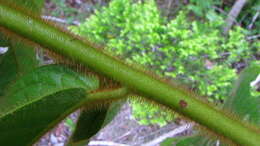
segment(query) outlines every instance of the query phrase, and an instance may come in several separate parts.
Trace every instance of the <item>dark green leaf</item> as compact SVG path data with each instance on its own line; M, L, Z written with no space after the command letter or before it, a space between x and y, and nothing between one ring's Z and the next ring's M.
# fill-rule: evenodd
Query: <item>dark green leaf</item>
M42 67L24 76L15 83L7 91L7 95L0 99L0 145L17 146L26 145L30 145L67 115L78 108L79 108L80 104L86 97L87 92L98 88L98 81L92 77L85 77L74 72L64 67L53 65Z
M84 110L82 111L78 120L76 128L70 140L69 145L76 145L76 143L81 143L81 141L84 141L85 144L87 144L89 139L90 138L98 132L101 128L105 118L106 117L107 109L101 109L95 110L87 109L89 110Z
M0 97L4 95L4 91L9 83L16 78L17 72L17 66L16 61L13 57L12 52L10 49L6 54L5 53L0 64L0 78L1 76L0 85Z
M85 145L89 142L89 139L97 133L101 128L106 126L107 124L113 120L113 119L117 114L120 111L121 107L125 102L123 99L122 101L114 102L110 104L109 108L105 108L97 110L84 110L81 114L77 123L76 129L71 137L71 138L68 145L74 145L72 146L78 145L76 146Z
M5 88L6 88L8 84L15 80L18 74L22 74L27 72L30 71L36 67L38 63L36 59L36 54L34 48L34 47L28 45L20 41L12 41L6 38L4 34L0 33L0 47L9 47L9 49L8 53L4 54L5 55L0 56L0 78L1 76L0 85L0 96L3 96ZM18 6L29 11L33 12L33 14L37 13L39 14L44 4L44 0L8 0L7 2Z
M1 78L0 83L0 96L3 96L5 90L7 86L19 76L25 73L32 71L38 65L38 61L36 59L36 54L34 48L23 43L18 41L17 42L13 42L9 40L2 36L4 34L0 33L0 45L2 47L8 47L8 51L4 54L1 56L0 69L0 74Z

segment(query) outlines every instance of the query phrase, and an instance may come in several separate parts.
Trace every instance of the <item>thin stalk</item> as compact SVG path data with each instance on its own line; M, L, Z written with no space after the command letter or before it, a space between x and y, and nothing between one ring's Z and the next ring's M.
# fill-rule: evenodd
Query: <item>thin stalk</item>
M154 101L169 107L178 112L204 126L210 129L216 133L231 140L237 144L249 146L260 146L260 134L249 128L239 121L225 115L224 112L219 111L195 98L195 96L186 91L182 90L177 87L171 86L145 73L127 65L108 55L99 50L94 48L80 40L48 24L39 18L33 18L15 9L11 8L0 2L0 26L34 42L35 42L59 54L72 59L94 70L118 81L135 91Z
M111 100L120 99L126 97L129 92L129 90L125 87L120 88L106 91L102 91L94 93L88 94L86 99L83 104L85 103L87 104L92 101L95 102L101 100L99 101L104 101Z

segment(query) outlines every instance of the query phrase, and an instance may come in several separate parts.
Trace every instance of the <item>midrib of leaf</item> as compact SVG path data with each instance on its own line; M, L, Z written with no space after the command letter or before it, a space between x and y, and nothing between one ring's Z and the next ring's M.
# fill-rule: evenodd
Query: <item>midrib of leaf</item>
M33 141L36 142L40 137L44 135L45 131L46 132L53 127L60 121L62 120L71 113L79 108L87 105L94 104L100 100L107 100L114 99L118 99L118 100L123 98L129 94L129 90L128 89L123 87L124 88L120 88L113 90L109 91L105 91L96 93L86 93L86 97L77 104L71 108L66 111L68 112L64 112L60 117L49 124L49 126L44 129ZM104 127L104 126L105 125L101 126ZM73 144L75 144L74 142Z
M58 90L54 92L50 91L51 92L47 92L47 94L41 94L43 95L35 98L37 99L31 100L29 101L31 102L25 102L28 100L24 100L24 102L27 104L18 105L20 106L14 105L13 106L17 108L12 108L11 110L7 108L3 109L5 110L1 109L2 114L1 112L0 115L0 120L3 117L7 116L15 112L16 111L18 111L18 109L22 109L23 107L27 107L26 106L41 100L44 97L60 92L63 90L72 89L78 89L80 88L85 89L81 87L76 87L74 88L61 88ZM86 93L87 95L87 90ZM7 111L9 112L6 112ZM7 114L4 114L5 113Z
M13 136L21 136L24 134L30 137L31 139L25 138L28 140L24 141L23 139L19 138L19 142L24 142L20 145L28 145L36 140L42 135L49 130L48 128L54 127L61 119L80 106L79 103L81 103L86 99L85 96L85 90L80 89L76 88L72 88L70 89L61 91L59 93L48 96L44 99L40 100L33 104L35 105L35 106L31 105L23 108L12 115L8 115L1 120L1 124L4 124L4 123L8 121L8 127L4 129L4 125L0 126L4 131L8 132L9 127L13 125L19 129L12 129L9 133ZM55 105L54 101L61 100L64 96L65 95L66 97L66 101L58 104L58 105L61 109L63 105L67 108L66 109L65 111L54 110L54 114L48 114L51 115L46 117L44 113L48 112L48 109L43 109L43 116L48 119L45 119L49 122L39 122L35 117L31 117L35 120L32 121L28 121L28 117L29 117L33 114L27 112L30 110L34 110L39 111L39 109L41 114L41 108L34 107L40 105L47 108L46 105L52 103L51 106ZM34 128L35 129L31 131L27 129L31 126L23 122L27 121L31 124L32 124L32 128ZM19 120L25 125L16 126L13 124L17 124L19 125L18 121L14 121L14 119ZM8 134L1 133L1 135L7 138ZM4 144L6 140L2 138L1 144ZM13 144L17 145L19 143L15 142L11 142L8 144ZM29 133L33 131L33 135ZM27 132L23 133L24 129ZM75 97L75 99L71 98L69 97ZM74 96L74 93L78 95ZM44 119L38 119L40 120L46 120ZM24 121L23 119L27 119L27 120ZM50 109L55 109L54 107ZM24 116L27 117L27 118L24 118ZM17 131L17 134L14 132Z
M48 65L37 69L21 77L8 91L6 96L2 98L0 106L2 110L0 118L2 133L0 133L1 144L8 143L11 145L19 145L20 141L24 146L34 142L48 130L55 125L67 115L75 110L84 104L95 102L95 100L89 99L87 95L92 91L97 89L99 85L97 79L93 77L85 77L63 66L53 65ZM8 134L15 136L27 135L27 138L18 138L16 142L9 141ZM36 129L32 130L28 129L31 124ZM49 108L54 111L47 115ZM18 129L9 130L13 126ZM42 116L47 119L38 119ZM39 112L40 115L34 115ZM29 119L35 119L32 121Z
M89 101L87 100L83 100L76 105L72 107L65 112L59 116L60 117L50 123L49 124L43 131L42 129L42 132L31 141L33 142L29 145L32 145L34 143L41 137L58 123L66 117L71 113L78 109L79 108L84 104L86 104L86 101ZM79 89L77 88L76 88L74 89ZM86 99L88 97L84 98Z
M3 117L13 113L17 110L22 108L33 103L42 99L43 97L51 95L61 91L73 88L81 88L87 90L92 90L98 87L97 83L93 77L89 77L89 79L91 78L92 83L95 83L95 85L93 86L85 82L83 82L81 78L77 75L69 71L70 75L70 79L72 75L74 75L73 77L76 82L76 79L78 84L80 82L81 85L76 85L75 87L75 84L69 86L61 85L58 86L54 85L54 88L49 85L47 86L49 87L45 87L46 90L41 89L41 93L38 93L36 94L41 96L29 96L29 98L26 98L18 102L13 104L8 102L6 103L5 104L5 100L10 100L9 98L19 94L20 93L28 93L26 92L21 92L24 91L29 90L33 87L38 87L43 83L39 82L36 82L38 83L32 82L31 84L27 84L21 87L24 87L22 88L18 88L14 90L10 90L6 96L4 97L6 98L1 98L0 101L0 103L2 99L2 103L0 106L0 119ZM57 76L61 77L58 82L62 82L62 79L65 77L61 74L66 74L59 70L58 68L55 73L62 73ZM36 74L40 71L38 69L37 71L30 73L32 74L27 75L27 77L31 75ZM43 70L50 66L45 66L41 68L43 69ZM17 80L16 83L21 82L20 80ZM50 65L51 67L55 67L54 65ZM39 74L44 74L45 72L41 73Z

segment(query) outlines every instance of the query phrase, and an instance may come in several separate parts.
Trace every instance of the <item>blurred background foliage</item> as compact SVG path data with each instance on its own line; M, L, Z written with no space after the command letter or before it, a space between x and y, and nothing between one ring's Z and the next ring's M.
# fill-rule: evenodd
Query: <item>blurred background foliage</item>
M65 0L53 0L46 3L47 7L52 8L52 12L44 12L48 15L64 18L67 24L72 24L76 21L79 25L69 26L70 30L79 35L87 38L95 42L106 46L106 50L115 55L126 60L131 64L141 64L147 70L153 70L158 74L178 83L186 84L189 90L193 90L206 97L209 101L218 104L223 102L232 88L232 84L237 77L237 73L252 62L259 60L260 52L259 33L260 35L260 2L257 0L252 0L246 3L236 19L233 27L229 31L227 35L223 35L223 28L228 14L234 4L235 0L156 0L93 0L89 1ZM131 101L132 110L134 118L144 125L153 124L158 124L162 126L173 120L174 116L152 105L138 101Z

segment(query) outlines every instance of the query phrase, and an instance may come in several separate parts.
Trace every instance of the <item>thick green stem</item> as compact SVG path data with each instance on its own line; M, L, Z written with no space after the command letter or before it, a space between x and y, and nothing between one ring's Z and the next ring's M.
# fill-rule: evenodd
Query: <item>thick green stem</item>
M169 107L177 111L202 125L240 145L251 146L260 146L260 134L244 125L239 121L232 119L221 112L208 105L201 102L188 92L186 92L177 88L166 84L156 79L151 76L126 65L110 56L109 56L98 50L66 33L65 33L41 20L33 18L0 3L0 25L6 29L12 31L21 36L39 44L57 53L75 60L94 70L121 82L125 85L157 102Z

